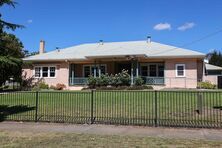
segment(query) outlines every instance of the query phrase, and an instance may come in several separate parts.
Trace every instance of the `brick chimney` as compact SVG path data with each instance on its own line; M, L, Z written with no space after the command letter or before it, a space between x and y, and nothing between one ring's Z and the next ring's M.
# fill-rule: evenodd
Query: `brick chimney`
M40 41L39 54L41 54L45 53L45 41L43 40Z

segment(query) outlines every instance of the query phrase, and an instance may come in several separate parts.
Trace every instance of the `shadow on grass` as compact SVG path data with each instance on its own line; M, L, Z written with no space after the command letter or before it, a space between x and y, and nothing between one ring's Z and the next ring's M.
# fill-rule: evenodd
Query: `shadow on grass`
M215 106L212 108L217 109L218 109L222 110L222 106Z
M7 117L7 116L11 115L25 112L33 110L35 110L35 107L29 107L26 105L18 105L14 106L4 105L0 105L0 122L5 121Z

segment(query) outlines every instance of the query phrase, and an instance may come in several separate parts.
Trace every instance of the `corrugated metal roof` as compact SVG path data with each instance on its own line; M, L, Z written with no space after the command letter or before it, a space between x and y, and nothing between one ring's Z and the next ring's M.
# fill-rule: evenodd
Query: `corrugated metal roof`
M206 70L222 70L222 67L217 66L206 63L205 62L205 66Z
M206 55L205 54L187 49L179 48L173 46L162 44L156 42L152 42L148 43L147 41L130 41L126 42L104 42L103 44L95 43L83 44L63 49L53 51L39 55L31 56L23 59L26 61L34 61L55 60L83 60L92 57L100 57L117 56L138 55L145 55L149 58L159 58L180 57L197 57L202 58Z

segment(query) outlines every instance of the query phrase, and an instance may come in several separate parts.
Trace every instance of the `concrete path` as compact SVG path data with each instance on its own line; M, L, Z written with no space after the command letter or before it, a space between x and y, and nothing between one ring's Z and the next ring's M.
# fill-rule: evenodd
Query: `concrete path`
M119 135L150 137L172 138L191 139L216 140L222 140L222 129L200 129L172 128L153 127L131 126L126 126L104 125L83 125L69 124L47 123L39 123L23 122L25 123L19 122L0 122L0 132L3 131L8 131L29 132L35 132L33 133L42 132L55 132L70 133L89 134L110 135Z

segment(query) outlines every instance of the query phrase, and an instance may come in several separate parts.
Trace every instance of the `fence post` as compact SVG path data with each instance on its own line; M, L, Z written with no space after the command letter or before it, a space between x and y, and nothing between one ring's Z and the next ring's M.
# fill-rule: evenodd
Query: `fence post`
M91 93L91 124L93 124L94 120L94 118L93 115L94 117L93 113L93 109L94 105L93 107L94 95L94 90L92 90Z
M157 90L153 91L156 93L154 93L155 99L154 97L155 101L155 110L154 108L155 112L155 127L159 126L158 125L157 118L158 113L157 115Z
M197 110L198 114L202 114L203 100L203 95L199 90L198 92L197 96L198 94L197 99Z
M39 93L40 92L36 91L36 104L35 117L35 122L39 121L38 120L38 99L39 95L38 97Z

